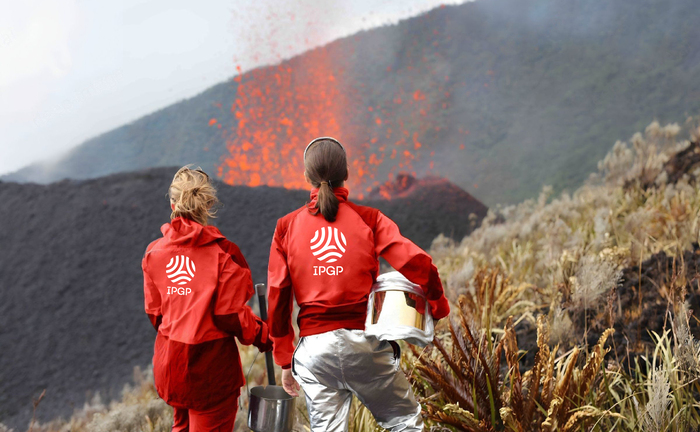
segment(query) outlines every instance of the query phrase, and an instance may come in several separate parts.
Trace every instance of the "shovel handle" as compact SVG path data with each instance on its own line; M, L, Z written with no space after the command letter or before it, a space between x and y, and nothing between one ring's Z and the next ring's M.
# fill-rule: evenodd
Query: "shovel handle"
M256 295L257 294L260 313L260 318L267 323L266 287L265 283L255 284ZM267 371L269 385L276 385L276 382L274 368L274 364L272 352L265 352L265 359Z

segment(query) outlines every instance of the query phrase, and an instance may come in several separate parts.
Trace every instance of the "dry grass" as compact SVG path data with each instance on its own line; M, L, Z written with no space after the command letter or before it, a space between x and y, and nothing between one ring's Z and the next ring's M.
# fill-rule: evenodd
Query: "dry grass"
M414 350L409 369L432 430L487 431L695 431L700 427L700 344L690 331L690 323L697 320L685 303L686 289L693 283L674 265L668 283L655 287L658 297L669 301L667 328L662 334L654 334L650 352L624 368L614 358L605 358L612 329L603 332L597 344L587 345L586 329L610 327L616 318L631 319L639 316L640 311L615 311L615 293L623 268L638 264L659 251L679 257L678 268L683 268L682 253L698 241L700 229L700 189L689 175L669 184L663 165L676 153L688 146L688 141L677 139L681 127L653 123L643 133L632 136L631 145L619 142L599 165L599 172L577 191L553 199L550 188L544 188L538 199L492 211L481 226L459 244L442 237L435 240L432 251L457 307L448 324L439 325L434 346L421 352ZM526 337L536 315L537 345L522 347L533 353L525 363L525 352L519 349L516 329Z
M98 393L80 409L75 411L69 420L59 419L43 424L33 421L28 430L34 432L166 432L172 429L172 409L158 397L153 382L152 370L143 373L139 367L134 369L134 384L125 386L120 401L104 404ZM239 345L243 367L250 378L249 386L266 385L267 381L263 355L257 355L257 350L251 347ZM370 413L355 398L351 412L350 431L360 431L381 430ZM244 386L239 401L239 411L235 423L234 432L248 431L247 422L248 396ZM310 428L303 395L296 402L296 420L293 431L298 432L309 432ZM15 432L4 426L0 423L0 432ZM281 377L277 375L278 383Z
M441 425L472 432L511 431L574 431L612 413L603 413L592 405L595 392L589 391L601 381L601 366L606 353L605 342L612 331L606 331L581 367L577 366L581 351L577 348L558 358L549 346L549 324L543 315L537 321L537 350L533 366L522 374L520 365L518 345L512 317L506 321L503 333L498 336L477 326L470 303L462 296L453 320L449 322L449 333L435 340L434 346L421 353L414 349L413 383L431 426Z
M615 296L621 269L632 267L661 251L679 258L678 266L683 268L682 252L690 249L700 235L700 191L692 176L680 176L670 183L663 166L675 153L689 146L687 140L678 139L681 127L652 123L644 132L633 136L629 144L618 142L586 184L572 193L553 198L551 188L545 187L539 197L514 206L492 209L480 227L458 244L442 236L435 240L431 252L447 285L447 295L455 305L453 314L437 326L435 344L421 351L414 349L404 359L404 367L422 404L428 427L434 431L659 431L680 432L700 430L700 346L690 329L698 320L686 304L687 288L696 282L675 274L653 294L669 303L667 328L655 334L646 354L622 365L616 355L608 354L612 330L603 331L617 320L638 318L642 310L615 310ZM156 397L149 375L137 374L136 384L125 391L122 400L106 405L96 399L75 414L70 420L33 425L34 432L141 431L169 430L172 410ZM350 431L381 430L365 407L354 400ZM241 349L244 367L253 364L251 386L264 383L262 356L254 362L254 350ZM309 431L302 397L295 430ZM244 396L236 430L244 430L247 401ZM600 329L598 342L588 340L586 333L590 327ZM690 134L694 140L700 135L699 128Z
M57 419L45 424L34 422L29 429L33 432L105 432L110 431L133 432L168 432L172 425L172 409L159 398L152 383L152 375L150 371L143 373L138 367L134 371L134 385L125 386L122 395L122 400L105 405L98 394L73 414L69 420Z

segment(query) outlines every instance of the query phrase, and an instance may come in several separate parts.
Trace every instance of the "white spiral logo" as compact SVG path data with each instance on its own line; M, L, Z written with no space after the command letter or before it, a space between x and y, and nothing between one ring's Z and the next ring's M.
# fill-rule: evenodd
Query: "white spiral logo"
M314 237L310 240L312 254L321 262L331 263L335 262L342 257L346 250L347 243L344 234L337 229L329 226L315 231Z
M181 285L191 281L194 276L196 270L194 262L190 258L183 255L172 257L166 268L166 275L172 282Z

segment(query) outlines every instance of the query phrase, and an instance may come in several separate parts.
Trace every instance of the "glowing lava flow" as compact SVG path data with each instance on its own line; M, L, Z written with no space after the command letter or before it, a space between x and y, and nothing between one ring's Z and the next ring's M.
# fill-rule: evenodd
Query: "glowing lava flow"
M392 180L397 172L429 174L436 168L433 159L436 149L444 148L441 136L454 87L441 65L446 64L440 45L450 40L435 30L428 35L435 41L414 41L397 70L388 65L379 82L365 82L361 77L367 74L361 61L344 61L345 70L333 58L338 52L331 52L329 46L313 50L277 66L258 69L234 78L237 84L236 99L229 105L234 124L223 132L228 153L224 155L218 168L218 176L228 184L282 186L288 188L307 188L303 175L302 152L308 141L319 136L332 136L342 141L347 150L351 169L348 184L353 195L360 198L385 181ZM221 123L212 118L210 124L221 128ZM349 59L357 53L342 52ZM451 143L455 149L462 143Z
M289 188L304 188L302 153L307 141L321 135L330 135L342 140L343 136L340 125L342 121L343 94L338 87L339 76L334 75L320 49L306 54L315 66L294 70L287 64L256 70L242 78L240 74L234 79L238 81L237 97L230 109L236 120L234 127L227 133L226 140L229 153L219 167L219 176L227 183L254 186L264 184Z

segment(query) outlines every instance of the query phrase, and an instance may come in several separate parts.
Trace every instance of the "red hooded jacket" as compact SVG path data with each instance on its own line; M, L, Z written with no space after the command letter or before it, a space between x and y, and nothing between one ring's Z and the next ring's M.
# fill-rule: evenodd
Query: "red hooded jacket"
M269 297L269 319L270 333L275 342L273 352L276 363L285 369L291 367L294 345L294 333L292 325L293 299L300 307L298 322L301 336L317 334L337 329L364 329L368 297L372 286L378 274L380 256L411 281L422 286L426 294L433 318L439 319L448 315L450 310L437 270L428 254L402 235L394 222L376 209L357 205L347 200L349 190L335 187L334 192L340 203L335 222L327 222L320 213L313 215L306 206L295 211L278 220L272 243L268 271ZM308 207L312 207L316 204L318 190L313 189Z
M238 247L224 237L216 227L208 226L180 217L161 227L163 237L153 242L148 246L142 262L144 280L145 310L157 332L153 359L155 383L159 396L173 407L201 410L210 408L231 395L245 383L235 338L245 345L253 344L264 350L270 350L267 325L254 315L247 302L253 294L253 285L249 268Z

